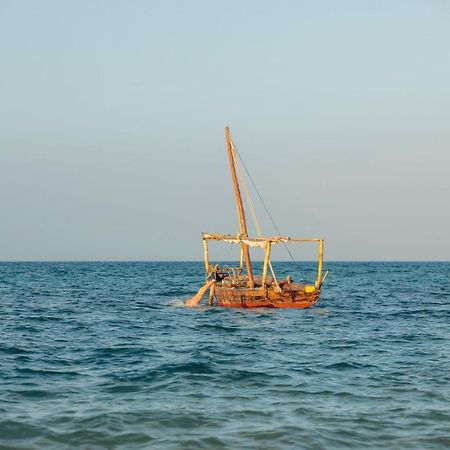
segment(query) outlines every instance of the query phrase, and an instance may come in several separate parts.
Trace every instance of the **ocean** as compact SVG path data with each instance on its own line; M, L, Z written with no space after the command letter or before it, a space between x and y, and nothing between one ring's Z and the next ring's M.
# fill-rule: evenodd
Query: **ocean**
M349 449L450 449L450 263L326 262L325 267L330 272L317 306L306 310L234 310L215 307L185 308L182 302L194 294L204 280L204 267L200 262L45 262L27 263L0 263L0 449ZM293 274L295 281L313 273L312 263L274 263L275 271Z

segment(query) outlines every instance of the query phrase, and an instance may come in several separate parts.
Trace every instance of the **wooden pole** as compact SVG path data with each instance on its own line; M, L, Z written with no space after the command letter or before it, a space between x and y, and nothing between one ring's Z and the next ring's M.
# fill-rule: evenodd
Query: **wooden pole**
M319 252L318 271L316 285L317 288L321 286L320 285L322 281L323 259L323 253L324 241L321 239L320 238L319 245Z
M243 237L248 237L247 229L244 210L243 208L242 199L236 174L233 148L231 138L230 131L227 126L225 130L227 146L231 172L234 188L235 193L235 197L239 218L240 228L240 232L245 236ZM251 262L248 245L242 243L242 247L247 270L247 274L250 288L254 288L254 282Z
M264 263L263 262L262 282L262 288L265 289L266 287L267 270L270 260L271 245L270 241L267 241L266 245Z
M215 295L215 284L212 284L210 288L208 303L209 306L213 306L214 299Z
M199 289L196 295L185 302L186 307L193 307L198 305L201 301L203 297L206 292L215 282L215 280L209 280Z
M206 273L209 274L209 264L208 247L207 240L205 239L203 239L204 255L204 261L205 265Z

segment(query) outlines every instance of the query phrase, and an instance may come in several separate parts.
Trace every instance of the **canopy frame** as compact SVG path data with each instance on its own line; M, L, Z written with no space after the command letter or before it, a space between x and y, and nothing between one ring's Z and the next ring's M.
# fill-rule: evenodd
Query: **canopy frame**
M206 272L210 273L210 266L208 245L208 241L222 241L228 243L240 245L242 249L244 245L248 247L259 247L265 250L262 274L262 285L264 289L267 276L267 269L270 262L270 258L271 246L283 243L303 243L314 242L318 243L318 258L317 277L315 283L315 287L319 289L324 279L322 276L323 268L323 260L324 240L321 238L304 238L281 236L262 237L254 238L248 237L244 234L232 235L234 234L218 234L202 233L204 252L204 261ZM241 255L241 269L242 267L242 253Z

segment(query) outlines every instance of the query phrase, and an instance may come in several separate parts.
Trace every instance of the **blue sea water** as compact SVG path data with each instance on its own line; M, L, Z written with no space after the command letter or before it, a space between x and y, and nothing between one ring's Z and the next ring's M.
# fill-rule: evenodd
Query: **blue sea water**
M326 263L330 272L319 305L307 310L236 310L203 307L195 309L183 308L183 302L202 284L204 276L202 263L0 263L0 449L29 449L76 448L95 449L350 449L354 448L407 449L450 449L450 263ZM276 271L309 274L314 268L308 263L274 263Z

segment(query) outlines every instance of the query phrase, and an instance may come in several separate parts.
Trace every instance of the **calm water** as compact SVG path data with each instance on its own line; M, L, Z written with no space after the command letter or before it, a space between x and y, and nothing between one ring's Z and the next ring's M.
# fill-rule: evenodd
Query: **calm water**
M219 308L183 309L182 301L194 293L204 279L201 263L0 263L0 448L34 449L66 448L247 449L345 449L354 448L437 449L450 448L450 263L326 263L330 273L319 305L308 310L228 310ZM274 267L284 272L292 265L277 263ZM293 269L310 270L309 264L297 264Z

